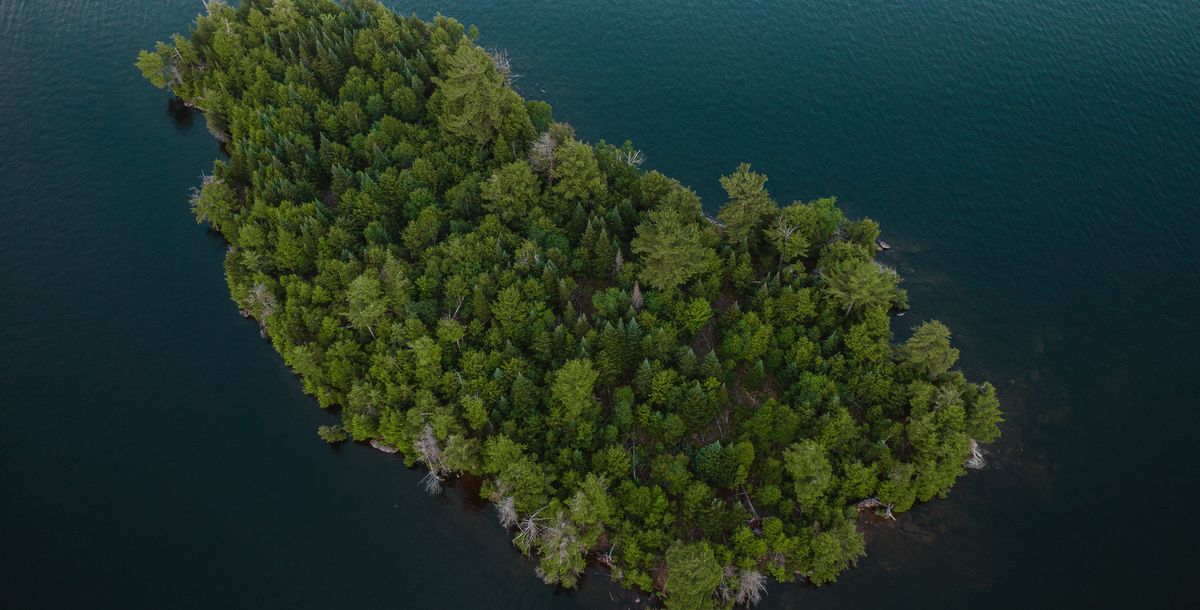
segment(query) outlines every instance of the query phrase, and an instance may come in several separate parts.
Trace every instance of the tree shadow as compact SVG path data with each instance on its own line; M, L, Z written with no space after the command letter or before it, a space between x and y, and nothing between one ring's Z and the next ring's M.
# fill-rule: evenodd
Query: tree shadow
M188 106L180 97L173 97L167 103L167 111L177 129L186 129L191 127L194 121L194 110Z

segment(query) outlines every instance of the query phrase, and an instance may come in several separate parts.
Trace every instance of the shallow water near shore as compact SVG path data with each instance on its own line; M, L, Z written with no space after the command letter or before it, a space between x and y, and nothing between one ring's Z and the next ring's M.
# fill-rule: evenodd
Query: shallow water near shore
M544 99L587 140L633 141L655 168L695 188L711 213L722 200L717 177L746 160L771 177L767 185L781 203L835 194L848 214L876 218L893 249L879 256L902 273L914 309L892 324L898 337L932 316L950 325L969 377L994 381L1008 413L1002 440L987 449L988 467L964 477L946 498L918 507L893 524L869 524L869 556L832 586L772 585L761 608L1184 606L1200 528L1176 512L1197 502L1194 438L1200 418L1191 382L1198 334L1188 317L1200 293L1200 4L1188 1L806 2L509 2L387 2L428 19L439 11L480 27L483 46L508 50L525 97ZM363 446L326 447L314 430L330 421L228 298L221 265L225 245L191 218L186 195L221 152L198 114L177 122L164 95L143 81L131 64L138 50L185 28L202 5L194 0L8 1L0 4L0 347L0 549L0 580L10 607L223 607L604 608L646 604L590 569L579 592L543 586L497 524L493 511L455 488L429 499L400 460Z

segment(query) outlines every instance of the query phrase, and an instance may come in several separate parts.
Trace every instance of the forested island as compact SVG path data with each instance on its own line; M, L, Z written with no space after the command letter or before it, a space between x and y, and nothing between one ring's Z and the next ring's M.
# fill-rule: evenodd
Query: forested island
M478 47L476 30L440 15L431 22L398 15L374 0L244 0L237 8L212 0L189 33L140 54L136 64L148 79L201 111L226 152L190 199L196 217L228 240L225 273L234 302L254 320L322 408L338 410L343 423L318 430L327 442L367 441L425 469L424 488L437 494L448 476L473 475L521 552L536 558L544 582L573 588L589 560L605 565L621 584L657 594L669 608L705 608L757 603L768 579L828 584L865 553L857 522L865 510L887 519L948 491L983 444L998 438L1001 413L994 386L970 382L953 367L958 357L946 325L922 322L903 343L893 344L889 315L908 306L896 271L875 261L880 230L875 221L846 219L831 197L779 205L765 188L766 178L744 163L719 180L729 198L710 219L693 191L659 172L642 170L643 155L630 144L584 143L540 101L526 101L513 89L507 56Z

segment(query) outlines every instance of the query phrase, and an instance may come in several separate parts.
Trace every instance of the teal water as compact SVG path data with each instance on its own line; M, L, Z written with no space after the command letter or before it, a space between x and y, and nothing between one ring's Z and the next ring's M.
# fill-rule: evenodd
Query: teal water
M427 18L439 10L481 27L484 46L508 49L525 96L545 99L588 140L635 141L652 166L694 187L712 211L721 199L716 177L746 160L771 177L768 186L780 201L836 194L849 213L879 219L915 309L893 325L899 336L922 319L936 316L954 329L966 371L998 385L1009 416L986 470L965 477L947 498L914 509L896 525L872 528L868 557L832 587L772 586L763 608L1187 606L1200 530L1190 512L1200 498L1195 448L1200 410L1194 387L1198 333L1189 319L1200 289L1200 4L1184 0L817 2L495 2L472 1L388 3ZM6 607L625 607L635 602L601 575L588 575L580 592L564 593L542 586L496 524L492 511L455 491L433 500L417 490L418 473L367 447L325 447L313 430L328 420L227 297L221 268L224 246L191 219L185 197L219 151L197 115L190 125L173 121L164 96L142 81L131 65L136 51L185 28L201 4L192 0L0 1L0 457L0 584Z

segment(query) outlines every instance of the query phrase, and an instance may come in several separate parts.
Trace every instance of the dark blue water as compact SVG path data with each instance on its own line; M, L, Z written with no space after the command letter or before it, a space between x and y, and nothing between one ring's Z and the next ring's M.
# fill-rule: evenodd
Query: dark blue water
M588 140L635 141L648 164L695 187L712 211L721 199L716 177L746 160L769 175L772 192L781 202L836 194L849 213L879 219L915 308L894 329L936 316L954 328L966 370L999 386L1009 418L987 469L964 478L948 498L917 508L895 525L872 529L869 557L832 587L772 586L764 606L825 608L1010 607L1188 605L1200 530L1191 514L1200 497L1195 435L1200 426L1194 313L1200 281L1200 3L1185 1L698 2L500 3L480 1L389 3L428 18L439 10L481 27L483 45L508 49L525 95L545 99ZM192 0L3 0L0 4L0 539L0 584L7 607L599 607L634 604L602 576L588 575L581 592L564 594L542 586L496 524L493 513L459 493L427 499L399 461L362 447L327 448L313 431L328 420L225 296L222 243L191 220L186 193L220 152L197 116L189 126L173 122L163 95L142 81L131 65L136 51L185 28L201 4Z

